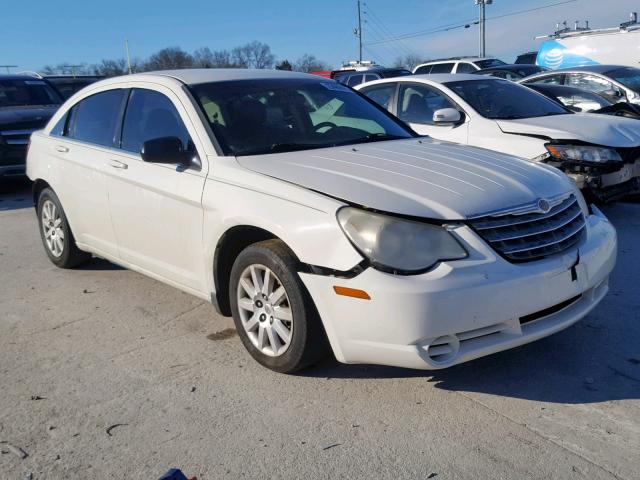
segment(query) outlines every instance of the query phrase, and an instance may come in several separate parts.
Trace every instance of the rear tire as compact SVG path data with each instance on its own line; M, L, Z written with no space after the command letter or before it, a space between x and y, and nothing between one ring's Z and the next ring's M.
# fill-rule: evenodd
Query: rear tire
M288 247L279 239L257 242L243 250L235 260L231 273L229 292L231 309L238 334L242 342L253 358L265 367L280 373L291 373L321 361L328 353L328 342L320 319L312 300L297 273L298 260Z
M53 264L61 268L67 269L75 267L87 261L91 258L90 254L82 251L76 246L76 242L59 199L53 190L49 188L44 188L39 195L37 203L37 210L38 220L41 237L45 251Z

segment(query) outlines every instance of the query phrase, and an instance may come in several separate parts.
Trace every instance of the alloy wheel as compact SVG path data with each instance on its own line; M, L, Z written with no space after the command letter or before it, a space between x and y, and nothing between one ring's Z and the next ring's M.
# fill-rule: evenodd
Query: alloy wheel
M57 258L63 254L64 250L65 235L62 226L62 218L55 204L50 200L46 200L42 205L41 221L42 221L45 244L52 255Z
M285 353L290 345L293 333L293 314L287 293L281 281L273 271L264 265L254 264L247 267L242 273L237 289L238 308L241 322L252 344L262 353L268 356L276 357Z

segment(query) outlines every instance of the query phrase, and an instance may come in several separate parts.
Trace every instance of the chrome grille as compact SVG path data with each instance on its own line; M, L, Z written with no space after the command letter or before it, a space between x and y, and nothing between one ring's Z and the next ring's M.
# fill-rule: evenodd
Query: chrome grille
M535 260L565 251L574 245L580 240L585 228L585 219L579 204L575 196L571 195L555 205L546 213L535 212L484 216L470 220L470 224L482 238L486 241L498 252L509 260L518 262Z

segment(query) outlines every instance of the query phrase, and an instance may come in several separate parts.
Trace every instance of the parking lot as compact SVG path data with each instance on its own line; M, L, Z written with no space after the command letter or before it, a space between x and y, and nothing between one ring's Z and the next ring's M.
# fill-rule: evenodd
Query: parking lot
M209 304L148 278L98 259L77 271L56 269L48 260L41 245L27 182L12 182L0 196L0 436L0 477L9 479L88 478L156 479L173 465L202 480L221 478L545 478L640 479L640 290L638 286L640 223L640 202L609 204L603 209L619 231L619 256L609 295L586 319L557 335L526 346L435 373L374 366L343 365L330 361L291 377L271 372L250 359L234 332L232 320L218 316Z

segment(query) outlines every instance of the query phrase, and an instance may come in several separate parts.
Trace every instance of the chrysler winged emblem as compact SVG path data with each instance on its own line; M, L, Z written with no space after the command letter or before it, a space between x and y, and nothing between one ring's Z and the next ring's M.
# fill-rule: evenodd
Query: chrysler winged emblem
M540 212L544 214L548 213L550 211L551 207L550 203L547 200L543 199L539 199L537 205Z

